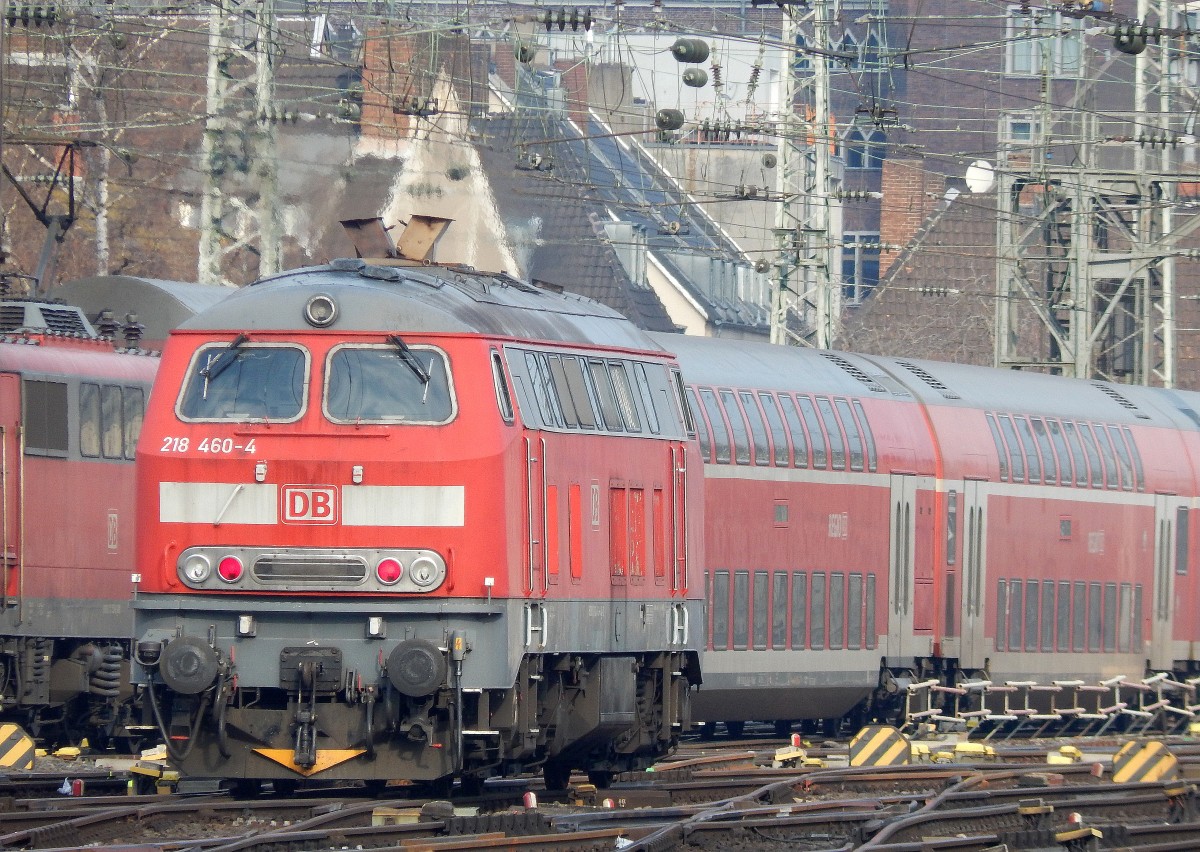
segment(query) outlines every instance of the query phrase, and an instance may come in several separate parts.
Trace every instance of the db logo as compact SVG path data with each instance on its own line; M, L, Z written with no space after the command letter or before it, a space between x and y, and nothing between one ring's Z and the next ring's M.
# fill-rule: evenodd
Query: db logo
M338 520L337 488L327 486L307 486L287 485L282 488L281 494L283 522L301 524L336 524Z

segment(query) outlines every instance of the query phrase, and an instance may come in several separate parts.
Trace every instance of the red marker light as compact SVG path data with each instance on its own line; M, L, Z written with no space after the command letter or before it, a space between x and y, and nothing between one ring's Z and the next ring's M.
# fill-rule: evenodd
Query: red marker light
M402 575L403 571L403 565L397 560L393 558L384 558L377 564L376 571L377 577L381 583L390 585L398 582Z
M241 561L238 557L230 555L222 558L218 564L217 570L219 575L225 582L232 583L237 581L241 578L243 571L243 566Z

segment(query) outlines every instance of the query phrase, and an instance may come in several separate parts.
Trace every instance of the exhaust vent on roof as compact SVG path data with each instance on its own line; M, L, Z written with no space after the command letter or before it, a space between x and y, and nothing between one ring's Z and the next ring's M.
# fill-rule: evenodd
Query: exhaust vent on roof
M1099 382L1092 382L1093 386L1108 396L1124 408L1135 413L1138 418L1147 420L1151 419L1149 415L1141 411L1136 404L1128 399L1110 385Z
M0 302L0 332L12 332L25 329L32 330L46 330L63 334L79 334L91 337L97 336L79 308L71 306L31 302Z
M926 370L910 362L904 361L898 361L899 364L908 370L930 387L939 392L944 398L954 400L961 399L961 396L951 390L943 383L937 379Z
M874 393L888 393L888 389L881 384L872 377L850 361L842 356L828 351L821 351L820 354L828 360L835 364L848 374L856 379Z

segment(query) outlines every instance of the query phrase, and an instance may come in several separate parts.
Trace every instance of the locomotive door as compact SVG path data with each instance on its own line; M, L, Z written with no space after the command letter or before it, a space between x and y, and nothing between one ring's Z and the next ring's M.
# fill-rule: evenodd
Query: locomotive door
M1179 545L1177 541L1177 514L1180 509L1186 509L1186 502L1174 496L1155 494L1155 535L1152 604L1150 664L1151 668L1170 670L1174 660L1172 641L1173 613L1175 608L1174 583ZM1134 618L1140 617L1140 613L1134 611Z
M20 504L22 463L21 440L20 376L8 373L0 373L0 557L3 561L0 570L2 574L2 605L5 610L14 603L13 597L18 593L18 573L20 546Z
M890 496L889 593L889 632L888 655L895 657L915 656L919 652L913 635L914 627L913 605L915 584L914 575L916 516L916 476L909 474L892 474Z
M960 669L984 669L988 651L985 635L986 540L986 495L981 481L967 480L963 482L963 502L961 514L963 527L961 567L960 630Z

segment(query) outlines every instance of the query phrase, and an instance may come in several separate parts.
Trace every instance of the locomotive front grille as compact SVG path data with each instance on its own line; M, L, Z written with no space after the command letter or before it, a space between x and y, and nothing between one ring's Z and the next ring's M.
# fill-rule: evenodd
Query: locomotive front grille
M365 560L351 556L339 558L327 555L309 558L292 555L266 555L255 560L252 569L254 578L264 584L286 584L301 583L358 585L367 577L367 564Z

